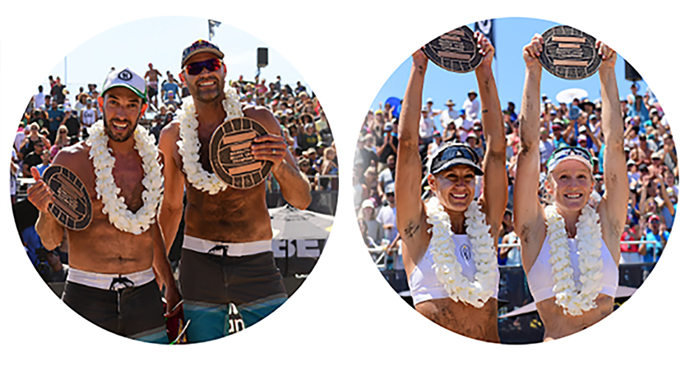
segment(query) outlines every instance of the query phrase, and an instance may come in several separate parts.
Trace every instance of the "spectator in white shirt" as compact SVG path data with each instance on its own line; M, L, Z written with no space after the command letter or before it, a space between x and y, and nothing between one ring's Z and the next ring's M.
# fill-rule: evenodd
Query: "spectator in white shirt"
M440 119L440 123L442 127L443 128L447 127L449 123L450 122L454 121L459 117L459 113L453 108L455 104L450 98L446 103L448 110L443 111L441 114Z
M435 128L435 124L433 118L429 116L429 111L425 105L421 110L421 117L419 125L419 134L423 141L423 144L428 145L432 142L433 138L432 138Z
M480 108L480 102L477 98L477 94L474 90L468 91L468 99L463 103L463 107L469 120L474 120L479 118Z
M555 148L552 137L551 139L547 128L543 127L540 130L540 140L539 144L540 152L540 160L542 164L545 164L551 155Z
M39 92L35 95L34 96L34 108L37 109L41 109L41 108L45 103L45 96L46 96L43 92L43 86L39 84L38 89Z

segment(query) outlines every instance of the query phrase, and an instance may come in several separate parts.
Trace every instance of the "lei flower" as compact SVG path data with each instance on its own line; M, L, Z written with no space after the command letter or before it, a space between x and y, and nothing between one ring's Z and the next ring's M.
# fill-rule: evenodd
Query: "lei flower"
M470 204L465 212L466 233L471 243L473 259L476 265L476 272L473 280L469 280L461 274L462 268L455 255L455 245L452 239L451 223L449 216L436 198L432 198L426 205L427 222L433 226L429 231L432 235L429 248L433 259L433 268L438 279L444 286L451 299L470 304L477 308L481 308L493 294L497 286L498 269L496 254L493 239L489 233L490 226L485 223L485 215L480 211L479 204L475 201Z
M227 184L218 178L214 173L210 173L205 170L200 162L199 150L201 145L199 139L197 130L199 123L197 119L197 112L192 97L190 96L183 99L181 111L177 114L176 119L180 122L179 131L180 140L177 143L183 164L183 171L186 175L188 181L197 189L202 191L206 191L213 195L227 188ZM239 99L239 95L232 89L225 90L225 98L222 102L226 115L225 121L234 118L243 116Z
M102 212L108 216L110 223L120 230L137 235L147 230L157 214L163 191L163 184L162 167L157 160L158 152L156 148L154 136L149 135L145 128L138 125L133 134L135 142L135 147L142 160L142 165L144 176L142 182L144 189L141 195L143 206L134 214L127 209L124 198L118 196L121 190L116 186L112 171L115 164L115 158L111 155L108 146L109 139L104 130L103 121L99 121L89 128L89 138L85 141L90 148L89 156L93 163L96 178L95 183L95 188L97 195L104 205Z
M579 315L596 307L595 300L602 288L601 283L603 262L601 256L601 229L598 215L591 206L586 205L582 210L577 223L577 246L579 257L579 267L581 275L579 281L580 285L576 285L573 276L573 270L570 260L570 253L564 219L557 211L557 206L546 206L545 211L547 225L548 241L550 248L550 262L552 268L554 283L553 291L556 297L555 303L563 308L563 313L575 316Z

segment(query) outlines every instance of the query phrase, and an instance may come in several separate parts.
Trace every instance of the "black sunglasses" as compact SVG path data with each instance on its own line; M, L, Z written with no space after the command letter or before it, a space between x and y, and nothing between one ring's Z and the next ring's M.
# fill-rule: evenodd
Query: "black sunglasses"
M191 63L185 66L187 74L194 76L202 73L203 69L207 69L210 72L214 72L220 69L222 65L221 59L213 58L215 59L210 59L202 61L196 62Z

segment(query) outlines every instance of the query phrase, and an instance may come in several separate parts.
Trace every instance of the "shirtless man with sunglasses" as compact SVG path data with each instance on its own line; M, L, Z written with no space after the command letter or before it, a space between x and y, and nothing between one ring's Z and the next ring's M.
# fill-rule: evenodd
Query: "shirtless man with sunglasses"
M226 67L222 59L224 55L217 46L200 39L183 51L181 79L185 81L192 96L184 99L183 110L161 133L160 144L166 163L164 174L166 183L163 203L160 216L167 249L171 248L183 209L183 195L186 194L185 233L181 259L180 278L185 318L192 320L188 330L188 342L202 342L222 337L234 331L234 326L229 324L229 316L237 307L246 328L271 313L287 299L281 276L275 264L270 244L272 236L271 222L266 204L265 185L259 185L244 190L227 187L218 191L209 156L209 146L212 134L227 119L228 113L247 117L260 123L270 134L255 138L251 151L255 159L271 161L273 175L280 185L284 198L295 207L305 210L311 202L310 185L300 173L283 137L280 125L268 109L238 104L238 96L232 91L225 91ZM199 141L199 152L189 152L182 149L184 138ZM182 122L197 118L197 127L189 131Z

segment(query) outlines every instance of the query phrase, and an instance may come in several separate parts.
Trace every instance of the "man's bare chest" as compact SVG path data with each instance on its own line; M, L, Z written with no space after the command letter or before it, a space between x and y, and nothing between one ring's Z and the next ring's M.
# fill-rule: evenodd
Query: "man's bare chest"
M116 200L122 200L129 211L136 212L143 204L142 193L144 189L143 180L145 173L139 161L120 165L117 163L112 169L112 180L107 180L103 182L97 183L97 178L92 164L86 167L78 174L83 181L88 192L92 200L94 212L97 216L101 214L104 201L111 200L111 197L116 197ZM97 186L99 184L101 193L97 193Z

